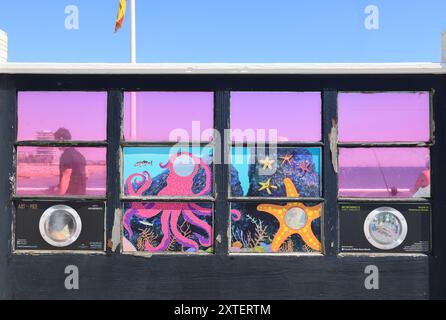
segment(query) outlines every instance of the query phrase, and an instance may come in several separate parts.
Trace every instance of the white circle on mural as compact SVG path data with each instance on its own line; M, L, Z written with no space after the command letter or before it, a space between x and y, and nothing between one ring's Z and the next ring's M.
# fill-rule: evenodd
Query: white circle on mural
M302 209L297 207L293 207L288 210L285 215L285 222L287 226L293 229L298 230L302 228L306 225L307 220L307 216L306 212Z
M176 174L179 176L185 177L190 175L194 172L196 164L193 158L189 155L180 155L175 159L173 164L173 168Z

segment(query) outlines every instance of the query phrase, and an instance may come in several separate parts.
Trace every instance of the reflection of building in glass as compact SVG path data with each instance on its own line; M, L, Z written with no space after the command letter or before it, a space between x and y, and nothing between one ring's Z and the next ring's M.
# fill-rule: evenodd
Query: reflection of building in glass
M21 151L18 152L18 159L20 162L31 163L36 163L53 164L57 158L57 148L47 147L38 147L36 148L32 148L33 152ZM53 131L47 130L41 130L43 131L38 131L34 134L35 140L41 141L45 141L54 140L54 135Z
M32 162L45 163L49 163L49 164L53 163L56 158L56 150L55 148L43 147L39 147L37 148L36 149L36 154L34 155L35 159L36 160ZM43 130L41 131L37 131L35 134L35 139L41 141L55 140L54 139L54 132L50 130Z

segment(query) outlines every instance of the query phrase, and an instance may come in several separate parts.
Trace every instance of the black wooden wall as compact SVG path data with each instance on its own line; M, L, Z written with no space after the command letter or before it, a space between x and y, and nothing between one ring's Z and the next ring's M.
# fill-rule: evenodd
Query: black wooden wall
M0 295L2 299L207 299L431 299L446 298L446 232L442 231L446 223L446 200L442 183L446 180L446 76L440 75L36 75L0 75ZM326 251L324 256L244 256L227 254L228 201L226 192L220 189L216 202L216 234L222 237L221 243L216 242L216 254L207 256L156 255L150 257L137 257L109 251L104 255L15 255L11 253L12 193L11 178L14 174L14 144L16 136L16 97L19 90L105 90L109 91L108 148L108 187L107 238L111 237L115 208L119 206L119 177L109 173L116 172L119 164L114 160L119 150L119 121L123 90L160 90L164 91L215 90L216 116L216 128L222 130L228 126L229 94L230 90L319 91L323 91L323 120L327 129L336 115L336 91L407 91L434 90L433 109L435 125L435 143L431 150L432 162L433 250L432 255L375 255L339 256L337 249L338 237L336 199L337 185L336 176L331 165L328 144L328 132L324 132L324 240ZM64 269L68 265L77 265L80 273L80 290L66 290ZM364 268L369 265L378 266L380 273L380 286L378 290L366 290ZM215 178L220 185L227 185L227 167L217 164Z

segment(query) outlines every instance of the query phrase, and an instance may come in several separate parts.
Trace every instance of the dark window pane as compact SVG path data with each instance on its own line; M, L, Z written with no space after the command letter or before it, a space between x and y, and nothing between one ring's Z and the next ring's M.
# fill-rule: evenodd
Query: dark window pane
M211 203L191 203L181 202L177 203L159 202L124 202L123 230L123 252L134 252L138 251L159 253L166 252L189 253L213 253L213 208Z
M201 141L208 141L212 140L213 134L213 92L126 92L124 98L124 136L126 141L192 141L196 142Z
M106 92L18 92L18 140L55 140L54 133L60 128L64 128L68 130L70 139L66 136L66 132L58 136L56 140L79 140L89 141L96 140L101 141L106 140L107 96Z
M240 147L233 147L231 158L231 196L236 197L297 197L298 195L302 197L319 197L321 194L321 148L291 147L268 148Z
M124 194L130 196L207 196L212 194L213 178L213 149L202 147L191 148L187 147L176 148L164 147L128 147L124 149L124 163L123 172Z
M345 197L430 197L430 171L429 148L341 148L339 152L339 195Z
M281 253L304 252L321 252L321 223L322 205L316 203L312 204L297 202L291 203L235 203L231 204L231 241L230 252L235 253Z
M270 141L276 137L278 141L287 141L312 142L321 140L321 96L320 92L231 92L231 118L232 140L239 142L252 142L265 140ZM277 132L274 135L270 130Z
M40 147L18 147L17 184L16 195L49 195L53 196L74 195L79 196L83 195L96 196L102 196L106 194L106 148L101 148L79 147L74 148Z
M339 137L339 141L344 142L404 142L417 141L426 142L430 140L430 96L429 92L408 93L340 93L338 97Z

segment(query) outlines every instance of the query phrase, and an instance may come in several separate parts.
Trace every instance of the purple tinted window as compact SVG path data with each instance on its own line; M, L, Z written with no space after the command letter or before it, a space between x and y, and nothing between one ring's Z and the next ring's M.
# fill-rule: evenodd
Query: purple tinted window
M232 140L238 142L252 142L265 140L267 141L275 139L273 131L276 131L278 141L287 141L312 142L321 140L321 96L320 92L231 92L231 118Z
M55 140L54 133L60 128L68 129L71 136L71 140L85 140L89 141L96 140L101 141L106 140L106 125L107 103L107 96L106 92L18 92L18 140Z
M430 140L430 94L427 92L419 92L417 93L340 93L338 97L339 141L344 142L397 142L419 141L426 142Z
M79 196L83 195L94 196L104 196L106 193L106 148L101 148L79 147L74 148L40 147L18 147L17 184L16 195L39 195L62 196L66 195ZM64 176L64 182L61 181Z
M136 93L126 92L124 100L124 134L125 140L136 141L208 141L212 140L213 134L213 92L138 92Z
M430 197L430 161L428 148L341 148L339 154L339 195L345 197Z

